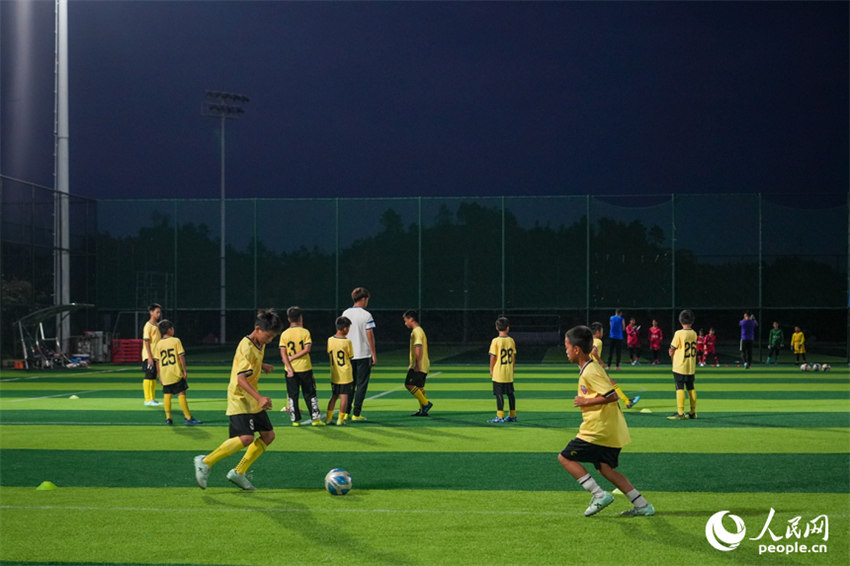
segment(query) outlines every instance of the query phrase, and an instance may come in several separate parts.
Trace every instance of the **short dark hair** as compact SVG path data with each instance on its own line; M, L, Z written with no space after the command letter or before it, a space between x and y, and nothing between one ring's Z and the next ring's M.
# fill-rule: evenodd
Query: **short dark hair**
M279 313L274 309L262 309L257 312L255 323L255 326L264 331L270 331L281 332L284 325Z
M296 322L302 319L303 312L299 306L291 306L286 310L287 317L290 322Z
M597 334L596 333L604 330L602 323L598 322L593 322L590 326L590 328L593 334Z
M161 335L165 335L170 329L174 328L174 324L170 321L166 319L162 319L157 325L157 327Z
M504 331L508 329L510 325L509 319L502 315L497 318L495 322L495 326L498 331Z
M417 311L412 309L408 309L403 313L403 317L411 319L419 323L418 319L418 315Z
M593 345L593 338L591 329L586 326L581 325L571 328L566 332L566 336L569 340L570 344L574 346L578 346L584 353L590 353Z
M691 310L685 309L680 312L678 319L681 324L693 324L695 319L694 314Z
M364 287L357 287L352 291L351 296L353 302L357 302L365 298L370 298L370 292Z
M151 312L153 312L156 308L162 309L162 306L160 304L156 303L151 303L148 307L148 311Z
M336 319L335 324L337 330L340 331L351 326L351 320L344 316L341 316Z

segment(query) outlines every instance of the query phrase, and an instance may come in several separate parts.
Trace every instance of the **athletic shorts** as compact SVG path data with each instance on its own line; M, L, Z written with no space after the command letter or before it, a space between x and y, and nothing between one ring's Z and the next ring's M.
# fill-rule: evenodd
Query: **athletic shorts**
M337 396L342 395L346 395L351 396L353 392L353 381L348 383L340 384L332 384L332 394Z
M181 393L186 391L189 387L185 378L183 378L176 383L168 385L164 385L162 389L163 393L166 394L178 395Z
M144 373L144 379L148 379L157 380L157 373L155 363L149 366L147 361L141 361L141 368Z
M694 380L695 376L693 374L689 375L680 374L673 371L675 386L677 390L683 389L690 390L694 390Z
M421 389L425 387L425 385L427 374L422 372L416 372L411 368L409 368L405 381L405 386L415 386Z
M510 395L514 395L514 383L510 382L506 383L493 381L493 393L495 396Z
M269 417L265 410L255 414L242 414L230 415L230 421L229 432L230 438L238 436L253 436L255 432L272 431L273 427Z
M618 467L618 458L621 448L617 448L607 447L590 443L578 438L573 438L560 454L568 460L580 462L592 463L598 471L601 467L603 462L613 469Z

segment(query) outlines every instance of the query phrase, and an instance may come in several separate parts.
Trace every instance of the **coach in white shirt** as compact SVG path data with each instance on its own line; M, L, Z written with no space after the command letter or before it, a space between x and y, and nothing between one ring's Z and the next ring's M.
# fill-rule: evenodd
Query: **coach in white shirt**
M370 297L369 291L363 287L357 287L351 292L353 306L345 310L342 314L352 322L348 336L352 343L354 353L352 360L354 388L351 417L351 422L366 421L366 417L361 415L362 407L367 392L372 366L377 364L374 334L375 323L371 314L366 310Z

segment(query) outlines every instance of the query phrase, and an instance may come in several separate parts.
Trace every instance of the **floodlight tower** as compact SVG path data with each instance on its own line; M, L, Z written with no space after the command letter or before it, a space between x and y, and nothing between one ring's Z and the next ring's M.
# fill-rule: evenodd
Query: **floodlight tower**
M208 90L202 105L202 115L220 119L221 134L220 157L220 230L221 235L220 250L220 335L219 342L224 344L226 336L226 268L225 249L226 243L225 238L226 228L225 223L225 124L227 119L236 119L245 113L243 105L249 103L250 99L244 95L226 92Z

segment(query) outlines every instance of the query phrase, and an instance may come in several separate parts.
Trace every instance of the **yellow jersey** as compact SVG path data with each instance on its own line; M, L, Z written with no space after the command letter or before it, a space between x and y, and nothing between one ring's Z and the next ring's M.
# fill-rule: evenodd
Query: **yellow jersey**
M158 343L156 348L152 350L152 354L159 364L159 375L162 385L171 385L179 382L184 376L179 358L186 355L180 339L172 336L161 339Z
M310 352L294 360L291 358L299 353L312 343L310 331L301 326L291 326L281 334L279 345L281 350L285 348L294 372L304 372L312 369Z
M802 354L806 353L805 342L805 338L804 333L801 331L792 333L792 335L790 343L794 353L797 354Z
M243 375L254 389L258 390L258 382L261 374L265 351L265 345L256 345L249 336L245 336L238 345L233 360L231 374L228 389L227 415L246 414L254 414L264 411L259 402L238 384L238 376Z
M492 340L489 351L489 355L495 359L495 365L492 366L492 381L502 383L512 383L514 380L514 369L516 358L516 345L512 337L506 335L497 337Z
M602 357L603 342L602 339L593 337L593 346L595 349L600 361L601 361Z
M141 355L142 361L146 361L148 358L147 351L144 342L149 342L152 355L155 357L155 349L157 344L162 337L157 325L147 321L143 329L143 341ZM152 359L150 363L154 363Z
M331 384L345 384L353 382L353 371L351 361L353 354L353 346L350 339L342 337L332 336L328 339L327 350L330 360Z
M410 368L414 367L416 363L416 346L421 347L421 356L419 362L419 371L428 374L430 366L427 337L421 326L417 326L411 330L410 339L410 352L409 356Z
M697 333L692 329L685 329L684 328L675 332L670 346L675 349L672 362L673 366L672 371L682 375L695 375L697 352Z
M606 447L621 448L631 442L630 435L619 402L584 406L581 407L583 420L577 437L587 442ZM614 386L600 364L590 361L581 368L578 386L578 395L587 398L594 398L598 395L606 396L614 390Z

